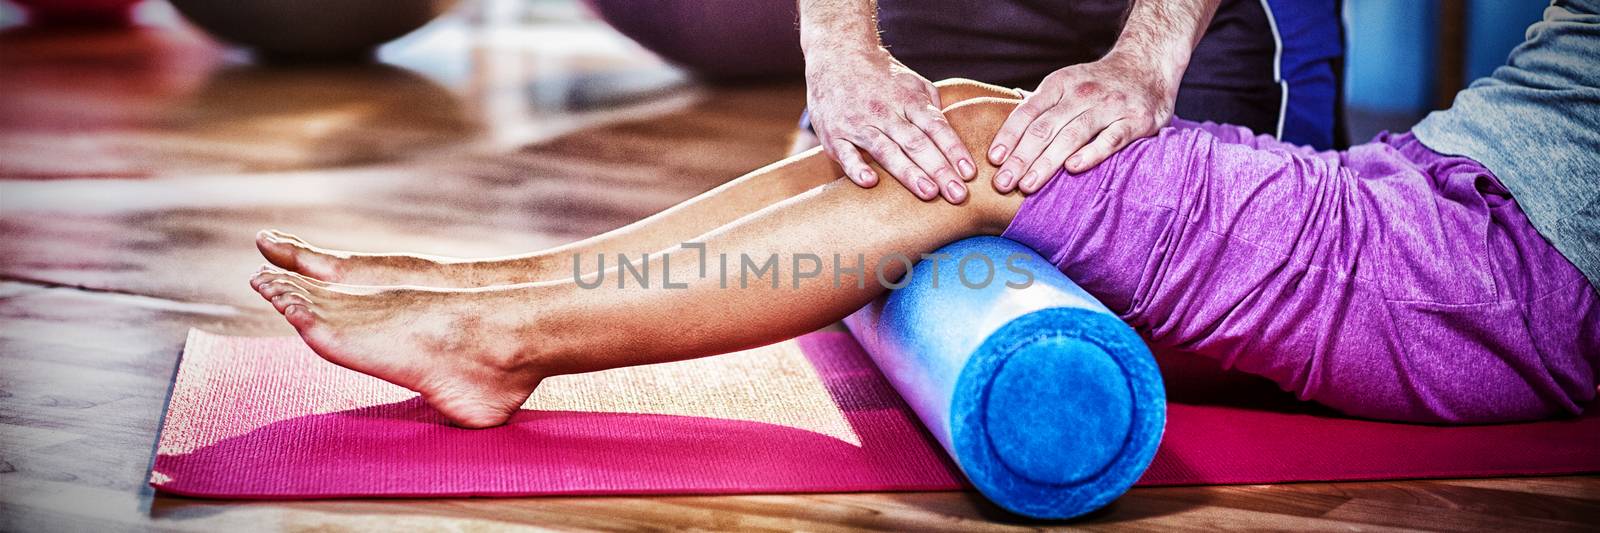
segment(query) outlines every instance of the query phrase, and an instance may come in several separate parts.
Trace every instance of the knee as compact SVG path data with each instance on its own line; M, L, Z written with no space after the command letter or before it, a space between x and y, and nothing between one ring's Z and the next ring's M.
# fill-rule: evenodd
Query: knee
M940 106L947 108L967 100L984 97L1014 99L1020 98L1020 94L1015 90L964 78L949 78L933 83L940 96Z
M975 161L981 172L984 168L990 166L983 155L987 153L988 146L1003 123L1017 105L1017 101L987 97L980 97L967 100L944 108L945 117L975 157L984 161Z
M978 81L965 78L947 78L934 82L935 86L940 89L955 88L964 86L983 85L983 83Z
M1020 193L1003 194L993 187L993 177L998 168L990 163L985 155L996 133L1018 103L1014 100L980 97L962 102L944 109L946 118L973 156L976 169L976 177L968 183L968 205L981 211L984 232L997 234L1004 230L1021 205L1022 197Z

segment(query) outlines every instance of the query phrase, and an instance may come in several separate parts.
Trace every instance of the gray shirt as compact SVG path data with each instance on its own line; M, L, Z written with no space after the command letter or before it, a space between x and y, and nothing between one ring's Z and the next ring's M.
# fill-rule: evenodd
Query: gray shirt
M1414 135L1428 147L1443 154L1465 156L1478 161L1494 173L1509 190L1535 227L1600 290L1600 0L1556 0L1546 10L1542 21L1528 28L1525 42L1512 51L1507 63L1458 94L1451 109L1433 112L1413 129Z

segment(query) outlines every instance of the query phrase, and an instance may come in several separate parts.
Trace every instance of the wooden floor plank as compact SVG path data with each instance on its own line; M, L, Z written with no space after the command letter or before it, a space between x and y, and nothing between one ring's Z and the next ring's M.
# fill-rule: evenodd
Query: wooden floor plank
M1579 476L1561 476L1557 477L1505 478L1440 480L1434 483L1456 486L1484 488L1533 495L1538 495L1577 499L1587 502L1600 501L1600 483L1596 483L1595 477Z
M1341 522L1376 526L1441 531L1479 531L1490 530L1501 531L1524 530L1553 531L1573 531L1592 530L1596 525L1591 521L1552 520L1525 516L1514 516L1457 509L1444 509L1434 506L1390 500L1356 498L1328 513L1324 518Z
M1421 481L1355 484L1338 484L1341 493L1349 496L1351 500L1383 501L1437 509L1441 511L1485 514L1509 519L1524 518L1574 523L1600 519L1600 500L1527 492L1524 485L1494 487L1477 487L1437 481ZM1597 487L1590 487L1590 492L1596 492Z

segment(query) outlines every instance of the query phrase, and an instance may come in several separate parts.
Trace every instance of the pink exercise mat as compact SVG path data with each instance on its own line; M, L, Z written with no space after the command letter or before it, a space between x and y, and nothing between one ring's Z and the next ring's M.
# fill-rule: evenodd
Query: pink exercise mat
M166 493L218 498L285 498L737 493L951 490L963 487L960 474L848 334L818 333L757 350L699 360L549 379L509 425L484 431L452 428L410 392L322 361L296 338L238 338L192 331L180 365L151 474L151 485ZM1164 443L1140 485L1208 484L1600 472L1600 417L1501 426L1435 427L1348 420L1293 401L1247 377L1222 375L1191 360L1165 359L1172 398L1189 403L1172 403Z

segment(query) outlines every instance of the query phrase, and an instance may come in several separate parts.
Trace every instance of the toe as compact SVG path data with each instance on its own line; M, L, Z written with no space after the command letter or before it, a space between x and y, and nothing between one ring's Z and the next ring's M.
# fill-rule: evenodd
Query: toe
M314 247L302 239L276 230L265 230L257 235L257 246L263 256L271 263L286 270L321 280L340 281L340 267L337 258L331 255L325 250Z
M348 294L360 294L364 291L356 290L357 286L344 285L326 281L311 277L295 272L282 272L283 278L292 281L307 292L313 295L327 295L331 293Z
M267 281L259 286L258 291L263 297L269 300L283 294L290 293L307 293L305 289L292 280L279 278Z
M293 240L285 239L281 233L274 230L263 230L256 235L256 244L262 256L274 265L287 269L295 269L298 265L297 254L298 250Z
M331 282L304 275L297 272L285 272L286 276L305 286L312 287L329 288L336 285Z
M296 305L310 307L311 301L305 294L298 292L285 292L276 296L270 297L270 301L274 307L281 313L285 312L286 308L292 305Z
M251 287L259 291L264 284L275 279L280 279L282 270L270 265L262 265L251 277L249 282Z
M317 316L309 305L295 303L288 305L282 310L283 315L292 326L304 336L315 324L317 320Z
M308 288L312 287L327 288L335 286L334 283L303 275L296 272L285 270L275 266L266 265L251 278L251 286L259 288L270 281L282 279L291 280L300 285Z
M266 230L275 240L303 247L309 246L306 241L294 235L275 229Z

